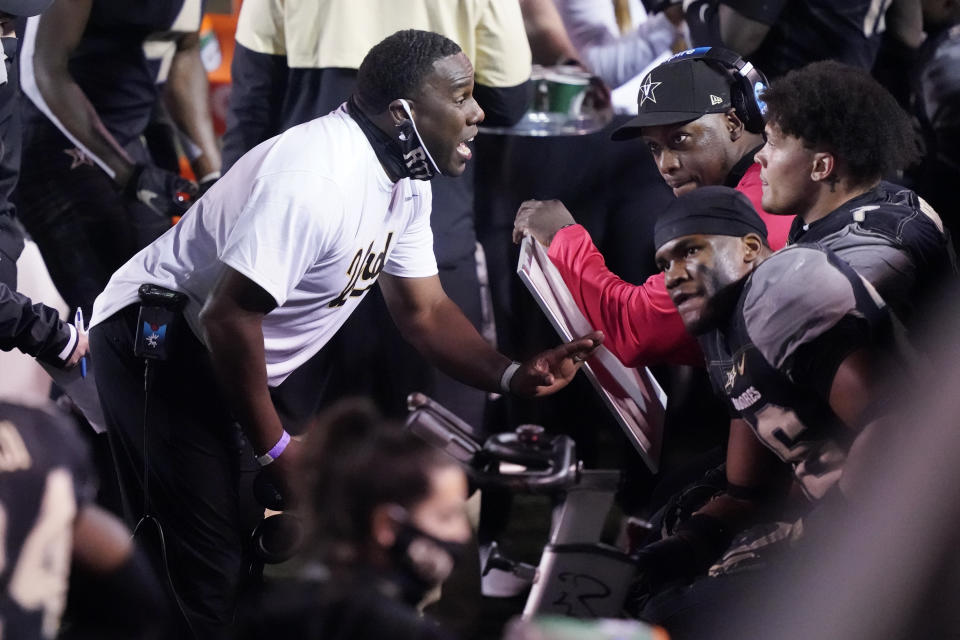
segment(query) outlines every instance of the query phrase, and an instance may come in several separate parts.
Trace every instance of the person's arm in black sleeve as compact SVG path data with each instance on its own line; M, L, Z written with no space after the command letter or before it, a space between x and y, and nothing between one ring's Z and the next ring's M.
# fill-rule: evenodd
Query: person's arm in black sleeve
M231 67L232 85L226 121L227 129L223 137L222 162L222 171L226 172L242 155L261 142L279 133L279 116L286 91L289 71L286 56L261 53L252 50L237 42Z
M519 85L511 87L490 87L480 84L475 85L473 95L485 113L484 126L510 126L518 122L526 112L530 104L532 93L529 80Z
M68 368L74 366L87 351L87 340L75 328L61 320L56 310L39 303L35 304L27 297L0 283L0 350L7 351L17 349L42 361L59 367Z

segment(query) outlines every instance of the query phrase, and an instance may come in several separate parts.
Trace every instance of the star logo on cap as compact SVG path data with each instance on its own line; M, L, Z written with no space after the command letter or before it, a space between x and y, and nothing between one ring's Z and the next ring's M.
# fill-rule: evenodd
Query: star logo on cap
M640 87L641 93L641 98L638 106L642 107L644 103L648 100L656 104L657 100L654 92L656 88L663 84L660 82L653 82L651 76L649 73Z

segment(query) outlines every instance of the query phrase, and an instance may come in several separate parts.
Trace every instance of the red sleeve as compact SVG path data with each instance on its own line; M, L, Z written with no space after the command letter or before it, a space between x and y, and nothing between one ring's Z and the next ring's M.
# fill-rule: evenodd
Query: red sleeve
M642 285L638 286L625 282L611 272L585 229L579 225L573 225L558 232L551 243L548 254L570 291L576 303L592 326L605 334L605 346L627 366L636 367L664 364L678 364L703 366L703 357L697 342L685 329L681 319L666 290L662 273L652 276Z
M777 215L766 212L762 207L762 184L760 178L760 165L755 163L745 172L736 188L750 200L758 214L767 227L768 237L768 243L772 249L776 251L786 245L789 231L795 216L791 215Z

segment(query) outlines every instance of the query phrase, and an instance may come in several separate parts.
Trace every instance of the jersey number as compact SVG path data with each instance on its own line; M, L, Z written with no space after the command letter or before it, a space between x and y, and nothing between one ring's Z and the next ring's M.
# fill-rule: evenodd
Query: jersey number
M22 608L29 611L42 611L42 634L45 639L55 637L65 604L72 540L72 526L76 512L72 477L66 469L54 469L47 476L44 494L36 522L24 541L15 565L12 569L8 590L10 598ZM8 545L7 534L9 518L5 508L0 503L0 574L5 570L8 559L6 554Z

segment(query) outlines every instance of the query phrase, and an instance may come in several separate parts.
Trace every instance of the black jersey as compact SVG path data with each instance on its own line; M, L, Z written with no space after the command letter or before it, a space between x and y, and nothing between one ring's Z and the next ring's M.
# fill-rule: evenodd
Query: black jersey
M78 508L94 500L96 488L86 455L85 445L70 422L62 416L42 409L28 408L0 402L0 555L0 637L22 640L55 637L65 602L72 545L72 528Z
M854 351L889 340L890 331L889 316L877 292L836 255L810 247L796 246L782 249L763 262L746 280L735 309L725 327L699 337L715 392L727 401L732 416L743 418L764 445L793 467L797 480L811 498L820 498L837 482L854 432L837 418L828 402L832 381L841 362Z
M69 59L69 72L89 100L110 134L123 146L141 135L149 122L159 96L160 86L165 80L178 38L199 29L203 8L202 0L94 0L84 34ZM32 54L38 21L45 19L41 16L29 19L24 42L24 59L21 67L25 89L32 85L33 67ZM48 119L60 126L37 91L27 90L31 107L27 108L28 123L41 119Z
M815 61L831 59L869 70L872 66L877 55L884 26L883 18L890 0L722 0L721 4L726 4L748 18L770 25L770 30L758 49L748 58L771 79Z
M788 239L789 243L815 244L832 251L842 258L877 289L883 298L904 322L910 324L918 307L923 308L931 295L939 291L941 285L955 277L957 267L951 244L938 214L912 191L883 181L877 187L845 203L823 218L807 225L798 217L794 220Z

